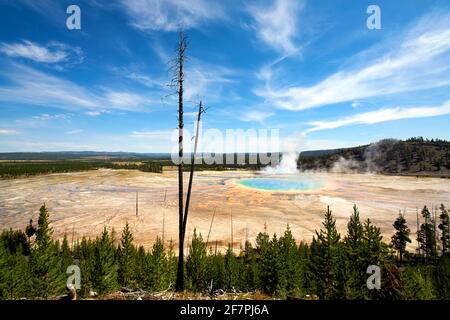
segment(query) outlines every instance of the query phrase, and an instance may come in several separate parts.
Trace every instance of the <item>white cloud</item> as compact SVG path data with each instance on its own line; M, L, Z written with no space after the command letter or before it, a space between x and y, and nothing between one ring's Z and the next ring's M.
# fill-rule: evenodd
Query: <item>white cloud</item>
M132 22L131 23L135 28L146 31L153 31L157 30L170 31L178 31L180 28L187 29L199 26L203 22L209 20L215 20L224 18L223 8L216 1L200 0L192 0L188 1L184 0L122 0L121 2Z
M252 16L256 24L254 28L257 32L258 38L277 51L287 55L292 54L299 50L299 47L294 43L296 35L298 34L298 18L300 10L304 7L304 1L300 0L276 0L274 4L268 7L264 6L250 6L248 10Z
M53 120L68 120L70 117L70 115L66 114L57 114L53 115L45 114L40 114L42 115L33 116L32 118L36 120L46 121Z
M142 138L165 139L170 140L173 134L173 130L145 130L141 131L132 131L129 135L130 137L135 138ZM175 131L178 132L178 130Z
M73 135L78 134L83 132L83 130L79 129L73 129L75 130L70 130L65 132L66 134Z
M21 133L16 130L10 129L1 129L0 127L0 136L3 135L8 136L17 135Z
M98 116L102 113L99 111L88 111L84 113L87 115L90 116Z
M305 132L311 132L337 128L357 124L372 124L403 119L417 118L432 117L450 114L450 100L439 106L412 107L408 108L400 107L380 109L378 110L361 113L335 120L331 121L316 121L308 123L313 127Z
M52 64L70 60L76 60L79 62L83 60L83 54L81 49L77 47L71 47L62 43L56 42L51 42L44 46L24 39L22 42L10 43L0 42L0 51L8 56L16 58L23 58L32 60L38 62Z
M382 96L433 88L442 87L450 85L450 57L448 53L450 49L450 15L434 15L422 19L410 32L397 41L397 45L385 45L385 53L381 56L369 58L358 66L347 67L327 77L315 85L309 86L294 86L279 88L273 88L271 84L271 76L265 86L255 91L256 94L266 99L266 101L280 108L296 111L337 103L372 97ZM356 55L353 60L358 60Z
M256 110L252 110L242 114L242 115L239 119L246 122L261 122L273 115L273 113L272 112L268 112Z
M7 69L3 68L0 72L4 77L9 79L11 83L0 87L0 101L19 103L72 110L81 108L88 109L89 115L97 115L98 112L110 109L129 111L144 111L150 105L160 101L153 101L146 96L132 92L118 91L108 88L98 88L94 91L78 85L70 81L38 71L32 68L17 64L14 64L12 68Z

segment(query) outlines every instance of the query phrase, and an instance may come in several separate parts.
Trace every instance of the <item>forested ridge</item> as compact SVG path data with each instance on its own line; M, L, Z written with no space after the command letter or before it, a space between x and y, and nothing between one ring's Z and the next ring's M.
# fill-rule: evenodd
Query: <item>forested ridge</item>
M408 252L405 245L412 241L407 222L401 213L393 224L395 232L391 239L383 239L378 228L369 220L361 221L356 205L348 222L347 235L342 235L337 231L332 211L327 207L322 225L313 238L311 243L297 243L288 225L284 234L278 236L261 232L254 243L247 241L241 250L229 248L225 253L218 252L214 241L207 244L202 235L193 230L185 266L186 290L213 296L218 292L261 292L276 298L323 299L450 299L450 235L448 211L442 204L436 215L426 207L421 210L418 238L419 247L417 252ZM174 288L177 266L177 260L172 245L165 246L158 236L150 252L133 243L133 235L127 223L119 236L114 230L105 229L94 239L83 238L71 246L66 235L61 242L53 239L49 213L44 204L40 209L37 224L32 221L23 230L4 230L0 237L0 295L1 299L40 298L54 298L65 293L68 266L75 264L81 268L81 288L78 295L87 299L94 291L101 297L121 289L155 292ZM367 268L370 264L381 267L381 288L372 290L367 289Z
M405 140L386 139L372 144L351 148L308 152L301 153L297 163L300 170L332 170L336 168L336 164L343 164L345 168L337 168L349 171L364 172L370 171L376 173L410 175L420 175L446 177L450 177L450 142L445 140L437 139L425 139L421 137L418 137Z

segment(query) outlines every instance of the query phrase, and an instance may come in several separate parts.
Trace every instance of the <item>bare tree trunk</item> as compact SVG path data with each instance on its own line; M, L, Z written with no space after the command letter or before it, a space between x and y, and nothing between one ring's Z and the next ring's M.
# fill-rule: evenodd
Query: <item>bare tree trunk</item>
M185 233L187 222L191 194L193 179L194 171L195 159L197 150L199 131L201 116L203 112L202 101L200 101L199 104L196 132L193 153L192 151L191 155L190 174L187 195L186 198L186 205L184 213L183 224L183 233Z
M176 78L178 86L178 94L179 102L178 114L179 144L179 160L178 169L179 191L179 249L177 273L176 284L176 291L184 291L184 248L183 215L184 208L183 201L183 129L184 125L183 120L183 86L184 78L183 67L185 56L185 52L187 45L186 37L183 32L180 32L177 61L177 73Z

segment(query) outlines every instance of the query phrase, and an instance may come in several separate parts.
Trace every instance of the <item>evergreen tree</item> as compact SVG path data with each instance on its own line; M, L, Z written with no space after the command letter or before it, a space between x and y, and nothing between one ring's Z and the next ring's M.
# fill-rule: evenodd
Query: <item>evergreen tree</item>
M310 267L315 289L319 297L323 299L332 299L341 298L343 293L342 284L342 250L340 242L340 235L336 228L336 222L329 207L327 207L324 220L322 224L324 228L317 232L312 241L311 248L311 254Z
M170 283L169 281L166 255L164 249L164 245L161 238L157 237L156 241L153 245L152 252L149 259L150 267L149 274L150 278L148 283L151 289L155 291L158 291L166 289Z
M258 266L257 255L256 251L252 246L252 244L248 241L245 242L244 253L242 260L244 261L245 267L244 276L245 274L246 291L250 291L256 289L258 284Z
M111 292L118 288L117 278L117 274L115 256L115 251L113 241L105 227L100 237L96 239L94 251L94 257L92 272L92 284L94 289L100 294Z
M150 274L149 269L149 264L150 259L147 254L144 247L140 245L137 250L135 260L136 266L136 270L135 279L138 286L139 287L146 290L151 290L151 289L148 283L150 282L149 278Z
M226 284L225 275L225 265L223 256L219 253L213 252L211 246L207 258L207 272L206 270L207 287L210 294L216 290L225 288L225 282Z
M20 248L17 253L12 253L5 249L4 244L0 242L0 299L17 299L30 297L31 279L27 259L20 251Z
M119 282L122 286L135 288L136 284L135 278L136 268L136 249L133 243L133 236L127 221L122 233L122 236L118 250L118 278Z
M68 235L64 234L63 243L62 242L61 253L61 271L62 273L66 273L68 267L73 264L73 259L71 251L68 243L67 236Z
M450 221L448 212L445 208L443 204L441 204L440 209L441 213L440 214L440 223L438 227L441 231L441 238L440 236L442 254L445 255L450 255Z
M61 268L58 249L56 245L52 240L53 229L50 227L49 214L45 204L40 208L40 212L38 222L38 227L36 231L36 248L31 252L30 264L33 276L34 295L46 298L50 296L58 295L64 292L65 288L65 273L61 273Z
M84 295L88 295L90 290L94 290L94 273L95 251L95 244L94 242L83 237L78 247L77 251L79 252L78 256L80 260L81 282L81 288Z
M436 256L436 239L435 226L434 221L429 210L425 205L421 213L424 219L424 223L421 224L420 229L418 233L417 239L419 243L420 248L426 258L431 258Z
M405 271L403 272L401 277L403 283L402 298L408 300L430 300L435 299L435 291L434 291L432 278L431 278L429 269L425 267L407 267Z
M399 256L400 263L404 262L403 261L403 257L406 251L406 247L407 243L411 243L411 240L409 236L410 232L409 228L407 226L406 221L404 217L400 212L399 215L393 225L396 231L396 233L392 236L392 240L391 242L393 246L393 247L397 252Z
M186 269L187 275L190 281L193 292L198 292L202 291L206 288L207 284L205 280L205 275L207 259L206 245L203 241L201 234L197 234L196 229L194 229L192 241L189 250L189 254L186 263Z
M347 234L344 240L345 250L345 261L343 262L347 271L345 275L345 297L353 299L363 299L367 290L365 280L365 274L367 266L363 258L362 252L364 248L364 227L360 220L360 213L356 205L354 205L352 214L347 225Z
M300 259L297 245L290 229L288 225L282 237L280 237L279 242L280 256L282 264L282 269L280 273L280 279L277 290L280 294L284 293L289 294L300 295L302 294L301 289L302 276L301 269L301 261Z
M232 249L230 244L228 248L224 257L224 286L226 290L234 290L239 289L240 285L239 265L235 255Z
M433 276L434 282L433 280L436 295L438 299L445 300L450 300L450 258L447 254L446 256L441 256L436 266L433 271Z

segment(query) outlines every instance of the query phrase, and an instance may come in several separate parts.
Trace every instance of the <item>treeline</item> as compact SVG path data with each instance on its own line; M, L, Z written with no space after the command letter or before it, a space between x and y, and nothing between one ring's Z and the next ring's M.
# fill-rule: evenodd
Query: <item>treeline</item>
M174 166L173 161L165 159L158 160L138 161L133 160L125 161L127 160L115 161L111 160L105 161L83 160L66 160L44 161L10 161L0 162L0 179L16 178L21 177L26 177L43 174L77 172L100 169L101 168L114 169L137 170L145 172L162 173L164 166ZM211 164L203 163L194 165L197 171L210 170L214 171L231 170L259 170L262 166L258 156L256 164L250 164L249 156L245 154L244 163L236 164L217 164L215 163ZM188 171L191 165L187 164L183 166Z
M450 233L448 212L442 204L438 222L424 206L418 238L420 251L412 254L406 250L407 243L411 242L410 233L403 215L399 215L393 225L396 231L389 244L383 241L380 231L369 219L362 222L356 205L349 220L346 235L342 237L336 229L336 222L330 209L326 210L321 228L317 231L310 245L303 242L297 244L289 227L280 237L263 232L258 235L254 244L247 242L239 253L230 248L223 254L217 250L215 245L204 241L201 235L194 231L186 262L186 284L189 291L213 294L219 290L248 292L259 291L279 297L334 299L450 299ZM118 241L114 229L110 232L106 229L95 239L82 239L70 247L66 236L62 242L52 240L52 229L49 224L49 214L45 205L41 208L36 228L31 220L24 232L19 230L3 231L0 237L0 297L4 299L35 298L46 298L62 295L65 291L68 265L77 264L81 270L81 289L78 294L87 298L93 292L104 295L125 287L131 290L139 288L151 292L173 289L176 275L177 261L170 244L167 249L158 237L151 251L147 251L141 246L134 245L132 233L127 223ZM373 264L381 269L381 288L371 290L367 289L367 268Z
M323 169L330 170L343 159L351 161L352 165L351 170L364 172L367 171L391 174L416 175L426 175L450 177L450 142L444 140L436 139L427 140L421 137L406 139L408 140L404 141L392 139L387 139L368 145L351 148L334 150L333 152L320 154L312 153L313 155L306 153L298 158L298 166L300 170L312 170Z
M100 169L100 168L119 169L138 170L146 172L150 172L161 173L163 165L167 165L169 161L151 161L139 163L127 163L123 164L119 162L101 161L64 160L60 161L38 161L40 162L25 161L0 162L0 178L10 178L25 177L43 174L60 173L75 172L79 172Z

